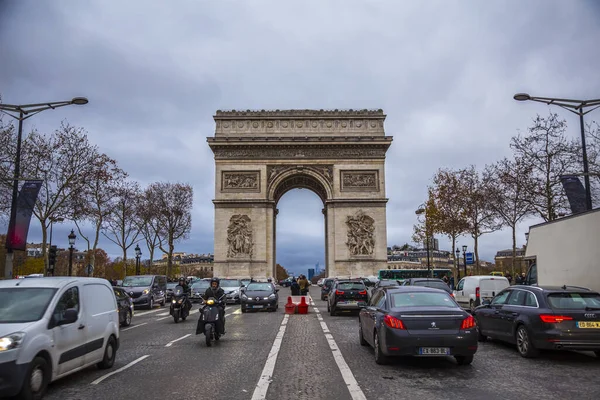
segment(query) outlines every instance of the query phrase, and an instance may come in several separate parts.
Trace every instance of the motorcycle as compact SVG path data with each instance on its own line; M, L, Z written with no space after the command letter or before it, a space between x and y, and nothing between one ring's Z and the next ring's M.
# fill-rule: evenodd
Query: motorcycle
M173 318L175 323L178 323L180 318L184 322L190 311L187 296L182 286L178 285L173 289L172 301L170 308L170 314Z
M233 292L228 292L218 299L212 297L202 303L203 307L200 311L200 315L196 332L196 334L204 333L207 347L211 346L213 340L218 342L222 333L218 332L217 326L220 316L220 307L224 306L226 295Z

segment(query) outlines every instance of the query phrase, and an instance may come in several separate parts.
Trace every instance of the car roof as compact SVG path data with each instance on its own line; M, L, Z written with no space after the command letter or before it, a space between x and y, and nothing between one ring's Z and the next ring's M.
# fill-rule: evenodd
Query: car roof
M442 279L436 278L410 278L407 280L414 281L430 281L441 282L445 284L445 283Z
M86 283L100 283L110 285L110 284L106 279L100 278L74 277L44 277L42 278L14 279L0 281L0 288L24 287L31 288L54 288L59 289L72 283L83 281Z
M447 294L447 292L445 292L439 289L423 286L414 286L410 285L412 286L394 286L382 287L381 290L385 290L387 292L432 292L437 293L442 292Z
M527 289L536 289L540 291L558 293L558 292L562 293L567 292L585 292L598 293L595 291L593 291L588 288L584 287L576 286L567 286L569 285L557 286L545 285L541 286L525 285L515 285L510 288Z

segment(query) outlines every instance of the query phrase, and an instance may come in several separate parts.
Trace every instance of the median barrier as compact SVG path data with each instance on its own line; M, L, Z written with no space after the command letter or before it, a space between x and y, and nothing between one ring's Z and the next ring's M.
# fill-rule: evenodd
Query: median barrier
M290 297L289 295L287 303L285 305L285 313L288 314L295 314L296 312L296 304L293 303L291 295Z

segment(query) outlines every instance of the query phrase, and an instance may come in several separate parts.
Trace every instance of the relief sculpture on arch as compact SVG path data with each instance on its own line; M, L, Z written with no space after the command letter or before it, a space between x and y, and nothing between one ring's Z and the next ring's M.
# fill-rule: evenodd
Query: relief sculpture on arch
M352 256L368 256L373 255L375 245L374 232L375 230L374 219L363 212L360 209L355 216L348 216L346 219L346 224L348 228L347 239L348 239L346 243Z
M253 254L253 234L250 216L241 214L231 216L227 232L228 248L228 252L227 257L232 258L246 257L250 258Z

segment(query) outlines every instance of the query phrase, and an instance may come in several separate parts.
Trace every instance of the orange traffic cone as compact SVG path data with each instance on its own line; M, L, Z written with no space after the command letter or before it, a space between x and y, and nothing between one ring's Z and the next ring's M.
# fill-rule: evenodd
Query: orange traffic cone
M308 312L308 305L306 302L306 298L307 297L303 296L301 298L301 303L297 305L298 309L298 314L307 314Z

